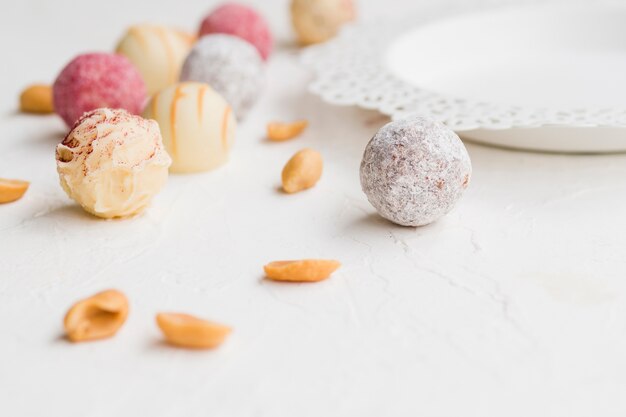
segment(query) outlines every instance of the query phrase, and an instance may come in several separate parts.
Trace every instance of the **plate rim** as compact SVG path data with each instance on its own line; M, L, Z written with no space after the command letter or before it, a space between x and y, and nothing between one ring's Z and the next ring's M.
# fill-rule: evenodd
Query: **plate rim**
M511 9L521 9L545 6L572 6L572 3L558 2L547 3L535 0L524 2L515 1L499 6L487 5L479 6L463 4L453 9L442 10L436 7L423 7L418 18L413 15L404 18L352 24L345 27L336 38L326 43L308 47L301 53L301 62L313 71L314 77L307 90L331 104L340 105L355 105L362 108L376 110L395 119L403 118L417 113L441 121L457 132L465 132L479 130L500 130L516 128L563 127L597 127L620 128L626 127L626 108L545 108L500 104L451 96L418 87L402 79L389 71L385 64L386 53L394 40L410 31L439 20L464 15ZM619 3L608 2L592 3L593 7L610 7ZM589 2L576 4L590 6Z

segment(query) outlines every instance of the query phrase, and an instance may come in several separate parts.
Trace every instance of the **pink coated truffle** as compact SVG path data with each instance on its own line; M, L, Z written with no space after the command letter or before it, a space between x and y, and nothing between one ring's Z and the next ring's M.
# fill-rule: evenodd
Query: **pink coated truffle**
M145 84L139 72L127 58L121 55L108 53L91 53L80 55L72 60L60 73L53 86L53 97L55 110L63 119L68 126L72 126L84 113L99 108L105 107L117 109L124 109L133 114L140 114L146 99L146 89Z
M267 23L263 17L250 7L234 3L227 3L213 10L202 22L199 33L199 36L218 33L233 35L243 39L255 46L264 60L267 60L271 52L273 43L272 36Z

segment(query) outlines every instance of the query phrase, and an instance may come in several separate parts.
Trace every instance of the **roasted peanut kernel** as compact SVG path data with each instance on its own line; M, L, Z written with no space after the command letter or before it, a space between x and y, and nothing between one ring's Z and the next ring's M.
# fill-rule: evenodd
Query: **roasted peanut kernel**
M29 182L20 180L4 179L0 178L0 203L7 203L12 202L18 200L23 197L28 188L30 184Z
M281 261L271 262L263 267L267 278L278 281L305 282L315 282L323 280L327 278L341 266L340 262L333 260L328 260L309 259L305 260Z
M88 341L112 337L121 327L125 322L127 318L129 309L129 304L125 295L116 290L107 290L80 301L70 308L65 317L64 322L65 331L69 340L73 342L79 342Z
M198 318L187 314L175 313L159 313L156 317L156 321L166 340L171 344L179 347L201 349L215 348L221 344L232 330L230 327Z
M312 149L305 148L294 155L287 163L283 169L282 174L282 186L284 191L288 193L295 193L313 187L321 177L323 168L323 161L320 153Z
M52 87L48 85L35 84L28 87L20 94L20 111L28 113L33 113L46 114L54 112L53 103Z
M267 125L267 136L269 140L274 141L285 141L294 138L298 136L305 130L309 123L305 120L300 121L292 122L293 123L272 122Z

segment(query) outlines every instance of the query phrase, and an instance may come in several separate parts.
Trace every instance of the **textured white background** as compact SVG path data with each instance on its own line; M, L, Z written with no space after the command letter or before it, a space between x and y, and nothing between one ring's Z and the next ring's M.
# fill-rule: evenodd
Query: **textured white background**
M56 117L31 117L14 113L19 89L33 81L51 81L65 62L79 52L111 49L127 25L139 21L167 23L192 29L214 1L163 2L118 0L98 3L38 0L23 0L0 5L0 176L29 179L33 185L22 201L0 207L0 416L188 416L357 416L622 416L626 414L626 233L626 155L579 157L521 153L468 145L474 166L473 182L459 208L437 224L418 229L396 227L378 218L359 189L358 166L365 143L385 120L371 112L327 106L304 91L310 75L299 66L290 39L286 1L257 1L278 35L278 49L269 64L269 88L240 130L231 161L225 168L204 175L174 176L147 214L134 220L105 222L87 216L64 196L57 180L52 151L65 129ZM127 324L113 340L73 346L62 339L62 316L74 300L112 286L129 295L133 308ZM221 349L209 352L178 351L163 344L153 320L156 311L185 311L233 325L236 331ZM329 281L312 285L280 285L262 280L262 265L271 259L333 256L345 266ZM321 150L327 163L322 181L311 191L288 197L277 192L282 165L294 151L307 145ZM264 142L264 125L269 119L310 118L311 127L302 138L281 145ZM361 18L367 20L404 13L420 4L409 0L361 0Z

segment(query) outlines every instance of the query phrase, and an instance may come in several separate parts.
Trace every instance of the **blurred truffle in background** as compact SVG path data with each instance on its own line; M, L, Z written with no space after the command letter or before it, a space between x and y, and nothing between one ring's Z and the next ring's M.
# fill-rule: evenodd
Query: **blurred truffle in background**
M344 24L354 20L356 15L355 6L353 0L292 0L291 7L291 13L292 23L297 35L300 44L305 45L309 45L324 42L336 36Z
M248 6L235 3L225 3L212 11L202 22L199 32L200 37L211 34L229 34L240 38L250 43L255 46L264 60L268 59L271 53L273 46L273 37L268 24L264 18L254 9Z
M242 120L262 92L265 82L265 73L263 61L256 48L247 42L237 37L224 34L205 35L198 41L185 61L181 75L181 81L194 81L206 83L216 90L232 107L238 120Z
M137 67L145 82L147 91L150 96L167 87L178 82L181 69L184 60L188 54L194 41L194 37L183 32L162 26L143 24L130 27L116 47L116 52L125 56Z

